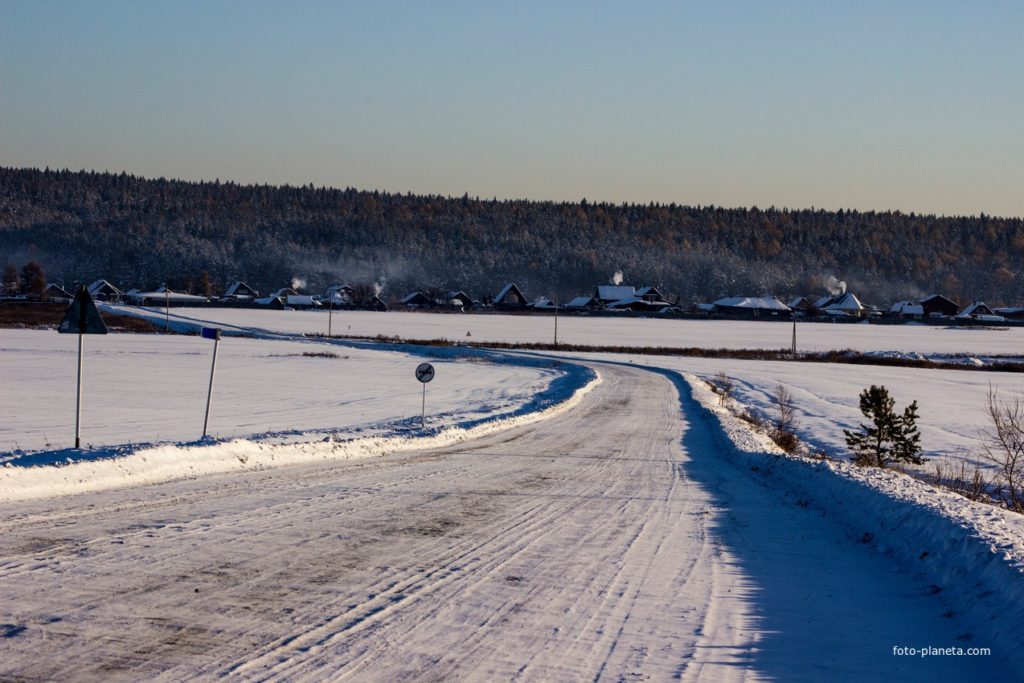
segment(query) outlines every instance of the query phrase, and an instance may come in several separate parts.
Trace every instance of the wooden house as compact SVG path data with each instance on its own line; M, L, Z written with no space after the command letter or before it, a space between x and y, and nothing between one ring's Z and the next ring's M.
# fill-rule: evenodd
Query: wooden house
M714 311L719 314L746 318L788 315L791 309L775 297L726 297L713 302Z
M504 310L513 310L526 308L528 302L524 294L515 283L510 282L505 285L493 299L493 305L495 309Z
M239 301L246 301L255 299L259 297L259 292L241 281L235 281L230 284L221 298Z
M122 300L124 293L103 278L94 282L87 288L90 294L94 299L102 301L117 301Z
M997 314L982 301L974 301L957 314L955 317L961 320L972 320L982 322L1000 322L1005 321L1004 317Z
M604 306L617 302L631 299L637 296L636 289L630 285L600 285L595 288L593 297Z
M933 294L919 300L918 303L922 305L924 316L928 317L939 316L953 317L959 312L960 308L959 304L943 295Z
M408 294L399 301L401 305L411 308L423 308L428 307L432 304L430 300L422 291L416 290Z

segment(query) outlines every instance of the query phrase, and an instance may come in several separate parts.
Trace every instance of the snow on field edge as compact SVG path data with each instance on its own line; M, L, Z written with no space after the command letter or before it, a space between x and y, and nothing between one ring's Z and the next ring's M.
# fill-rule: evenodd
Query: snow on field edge
M64 466L0 467L0 503L63 496L123 487L152 484L204 475L241 471L250 471L320 460L353 460L409 451L443 447L551 418L576 406L601 380L599 373L586 366L565 364L566 374L551 383L548 389L514 412L441 428L418 436L400 435L382 435L338 441L330 437L316 441L275 444L245 439L235 439L210 445L169 444L143 448L123 457L75 462Z
M788 489L787 493L836 518L856 538L899 560L912 571L924 573L947 598L986 627L986 634L976 634L961 646L998 646L1009 659L1024 643L1024 516L972 501L895 471L859 467L849 463L817 460L784 454L767 436L758 433L718 402L718 398L698 376L683 375L706 420L715 422L724 446L744 464ZM1024 660L1016 660L1024 675ZM993 638L995 643L984 642L983 637Z

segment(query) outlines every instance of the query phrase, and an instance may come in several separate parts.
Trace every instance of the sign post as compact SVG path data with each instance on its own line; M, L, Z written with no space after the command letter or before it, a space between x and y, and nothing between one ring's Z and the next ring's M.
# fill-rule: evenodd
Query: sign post
M417 380L421 382L423 389L421 411L421 429L425 429L425 398L426 384L430 382L434 378L435 372L434 367L429 363L424 362L417 366L415 373Z
M221 330L217 328L208 328L204 327L201 331L201 337L214 340L214 346L211 370L203 429L203 437L206 438L208 431L208 424L210 412L214 382L218 348L221 334Z
M80 431L82 400L83 364L84 334L107 334L107 329L91 296L84 285L80 285L73 301L58 328L58 333L78 333L78 350L75 435L75 449L80 449Z

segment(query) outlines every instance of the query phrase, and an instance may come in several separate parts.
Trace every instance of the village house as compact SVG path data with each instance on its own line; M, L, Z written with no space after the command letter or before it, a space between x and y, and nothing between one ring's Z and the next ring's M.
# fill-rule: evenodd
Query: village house
M889 315L895 317L903 319L918 320L924 316L924 309L921 304L909 301L901 301L896 303L890 308Z
M955 318L959 320L971 320L981 322L1004 322L1005 318L997 314L982 301L974 301L957 314Z
M918 303L922 305L924 316L931 317L940 316L953 317L959 312L960 308L959 304L943 295L933 294L918 300Z
M161 287L153 291L146 291L132 290L124 296L133 304L141 306L181 306L203 304L209 303L209 298L202 296L173 291L166 287Z
M593 296L598 302L605 306L618 302L635 298L637 293L633 286L625 285L600 285L595 288Z
M124 297L124 293L119 289L104 279L94 281L87 289L93 299L101 301L119 301Z
M399 301L401 305L411 308L422 308L429 307L431 303L430 299L421 291L417 290L408 294Z
M586 310L594 310L600 308L600 304L593 296L577 296L564 305L566 309L581 311Z
M726 297L713 302L714 312L718 314L745 318L787 315L791 309L785 304L775 297Z
M514 310L526 308L528 302L524 294L515 283L510 282L505 285L493 299L493 305L495 309L502 310Z
M809 315L810 311L815 308L815 304L811 300L804 296L799 296L794 298L787 304L794 313L799 316L804 316Z
M436 304L444 308L448 308L465 311L472 308L474 304L472 297L460 290L461 291L448 291L436 301Z
M42 294L42 299L57 302L70 302L74 297L62 287L53 283L48 283Z
M240 281L236 281L231 283L225 291L221 298L226 300L243 301L250 301L259 297L259 292L249 286L244 282Z
M346 284L341 284L328 287L325 293L321 298L321 302L328 304L336 308L341 307L352 307L355 303L355 292L354 288Z
M870 310L851 292L847 292L836 298L829 304L822 309L827 315L836 316L840 316L863 317L869 314Z

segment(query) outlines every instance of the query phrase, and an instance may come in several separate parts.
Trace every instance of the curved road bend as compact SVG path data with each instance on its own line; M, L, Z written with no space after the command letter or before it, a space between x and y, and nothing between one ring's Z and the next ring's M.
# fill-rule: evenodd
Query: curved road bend
M576 409L544 422L449 449L370 460L298 466L0 507L0 680L192 680L230 675L251 680L686 680L965 680L1002 672L998 657L916 659L891 656L892 645L955 645L971 628L948 615L922 579L906 576L816 512L791 504L720 452L719 440L666 377L634 368L601 365L602 382Z

